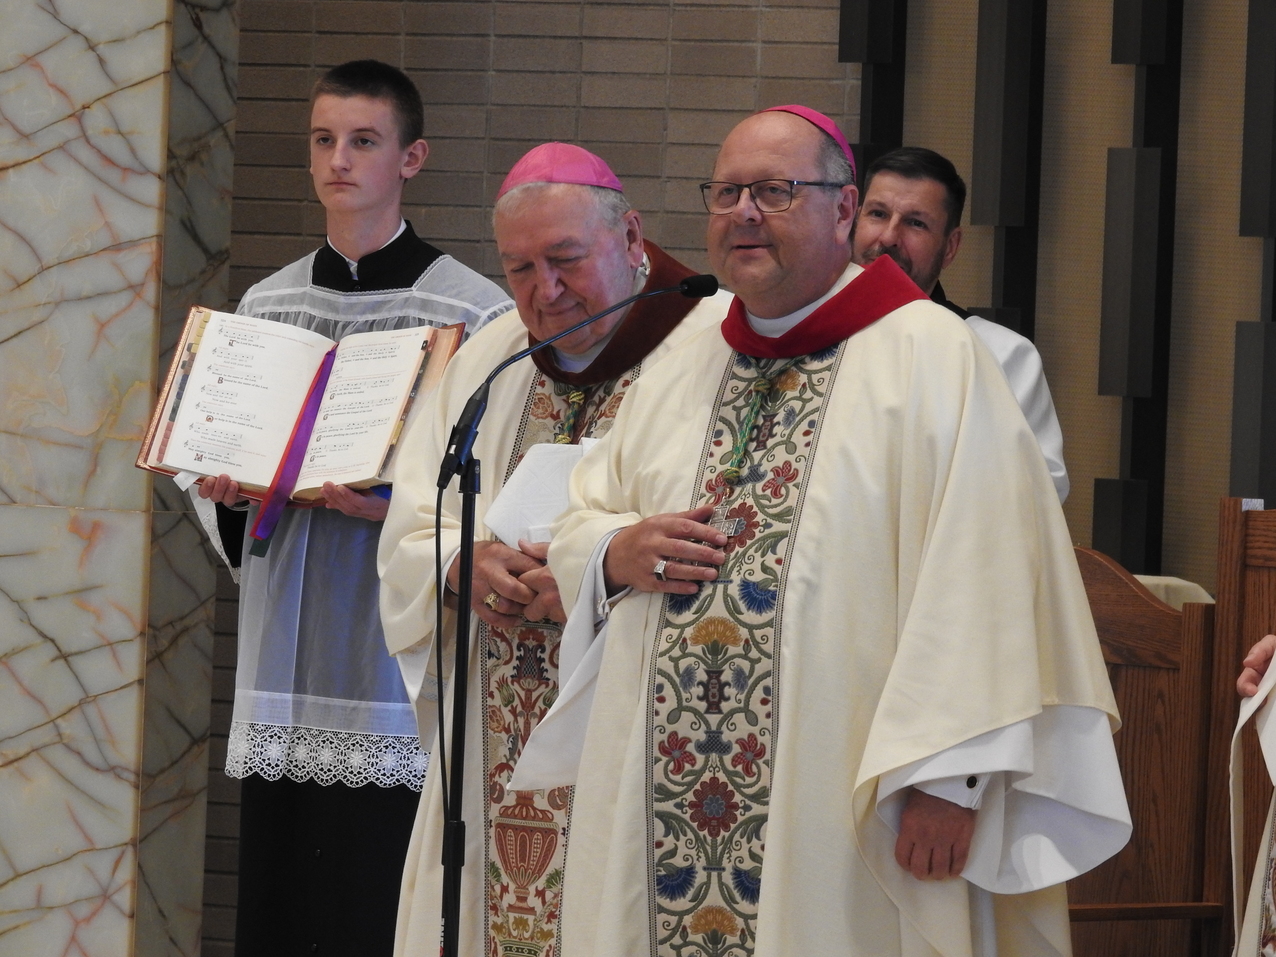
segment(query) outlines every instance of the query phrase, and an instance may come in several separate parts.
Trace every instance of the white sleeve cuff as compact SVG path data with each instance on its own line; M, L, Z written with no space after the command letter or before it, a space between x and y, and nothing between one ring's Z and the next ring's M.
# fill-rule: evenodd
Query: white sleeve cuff
M883 775L879 783L878 794L879 815L898 833L899 820L909 787L916 787L928 793L967 808L980 808L993 773L1006 770L1031 770L1032 750L1032 731L1029 719L977 736L948 749ZM972 789L968 783L973 776L977 782Z
M459 558L461 549L459 545L451 551L451 553L443 557L441 564L442 578L442 584L445 595L449 593L454 594L447 583L451 567Z
M984 792L992 775L983 774L964 776L960 775L921 782L915 786L919 790L965 808L978 809L981 805Z
M931 794L933 783L973 775L986 778L968 861L962 877L993 893L1023 893L1060 883L1089 870L1119 851L1129 839L1131 823L1107 715L1100 710L1076 706L1050 706L1034 717L976 737L937 754L882 776L878 783L877 813L897 833L908 786L921 788Z
M606 550L618 529L607 534L597 543L586 567L586 571L575 606L569 610L560 641L559 695L560 699L572 676L595 642L614 605L628 591L608 599L603 568Z
M631 586L627 586L612 596L608 596L604 570L605 557L610 542L621 529L615 529L604 536L596 546L591 558L589 567L592 571L593 587L593 595L597 598L595 610L596 614L595 621L596 625L607 619L616 605L633 590Z
M394 655L406 688L410 701L415 705L422 696L427 701L433 702L438 700L438 680L429 674L429 667L434 651L433 641L423 640L416 644ZM453 563L458 559L460 551L459 545L448 555L444 556L442 563L443 576L441 583L447 594L447 575Z
M410 701L414 704L422 697L429 702L437 701L438 695L437 681L428 674L433 647L433 642L422 642L394 655L406 688Z

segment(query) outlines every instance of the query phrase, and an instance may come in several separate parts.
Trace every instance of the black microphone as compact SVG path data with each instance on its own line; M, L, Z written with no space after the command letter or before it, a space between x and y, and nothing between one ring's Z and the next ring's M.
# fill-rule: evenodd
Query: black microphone
M671 293L679 293L690 298L702 298L716 294L719 282L713 275L693 275L685 278L676 286L635 294L574 325L551 337L516 353L500 363L488 376L470 398L450 435L448 449L443 460L438 481L438 488L446 488L453 475L457 475L468 460L477 434L478 425L486 410L490 385L499 373L514 363L567 336L603 317L638 300Z
M715 276L702 274L689 276L681 281L678 288L684 296L695 298L702 298L715 295L719 288L719 282Z

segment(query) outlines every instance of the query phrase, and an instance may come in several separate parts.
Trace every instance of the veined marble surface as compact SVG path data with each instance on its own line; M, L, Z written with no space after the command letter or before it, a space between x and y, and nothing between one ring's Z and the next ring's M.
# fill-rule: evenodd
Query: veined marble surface
M163 0L3 0L0 14L0 150L0 252L0 383L0 502L133 509L146 508L149 481L132 467L151 403L165 143L165 82L168 65L168 4Z
M202 533L177 489L132 467L161 374L156 354L174 339L191 302L220 306L225 300L237 37L233 0L0 0L0 361L0 701L0 954L27 957L185 957L199 952L211 667L213 574Z
M191 305L198 304L220 309L226 305L228 293L233 157L233 130L236 106L238 35L235 0L174 0L168 132L159 374L163 376Z
M215 581L213 554L185 496L168 479L156 476L154 482L151 567L138 869L138 889L134 957L194 957L200 950L207 793ZM169 88L163 246L157 375L162 378L191 305L224 306L227 298L238 34L234 0L175 0L173 6L171 70Z
M134 957L193 957L200 949L213 641L214 570L203 530L192 512L156 512L152 516L150 579L141 774L136 922Z
M0 505L0 701L0 866L0 952L28 957L79 954L112 957L127 953L133 907L142 683L144 662L145 568L136 558L147 549L149 518L145 513Z

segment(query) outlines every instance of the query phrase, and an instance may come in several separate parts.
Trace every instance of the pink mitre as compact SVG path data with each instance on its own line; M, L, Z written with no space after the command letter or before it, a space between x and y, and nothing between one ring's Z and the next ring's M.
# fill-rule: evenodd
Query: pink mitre
M623 192L623 185L603 159L578 146L560 142L550 142L535 147L523 156L509 172L498 192L497 200L516 187L531 183L563 183L602 187Z
M770 107L759 112L780 111L790 113L808 121L832 137L844 153L850 164L853 179L857 176L855 158L848 142L836 124L826 115L807 107L795 104Z

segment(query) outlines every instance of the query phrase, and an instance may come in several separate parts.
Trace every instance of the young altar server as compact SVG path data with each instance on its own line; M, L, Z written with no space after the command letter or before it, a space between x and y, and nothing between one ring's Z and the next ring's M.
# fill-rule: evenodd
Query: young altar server
M418 742L413 711L394 660L385 653L377 606L376 547L391 496L389 485L362 492L327 484L325 509L286 509L263 556L249 556L244 524L223 520L229 553L242 558L235 702L226 763L226 773L242 780L236 957L325 954L387 955L391 952L398 883L427 762ZM365 59L334 67L317 82L312 95L309 172L326 215L327 240L319 249L252 286L243 296L238 312L313 329L334 340L357 332L463 323L471 333L514 307L499 287L416 236L400 210L404 183L419 172L427 158L420 95L402 71ZM200 495L229 507L239 502L238 486L225 475L201 485Z

